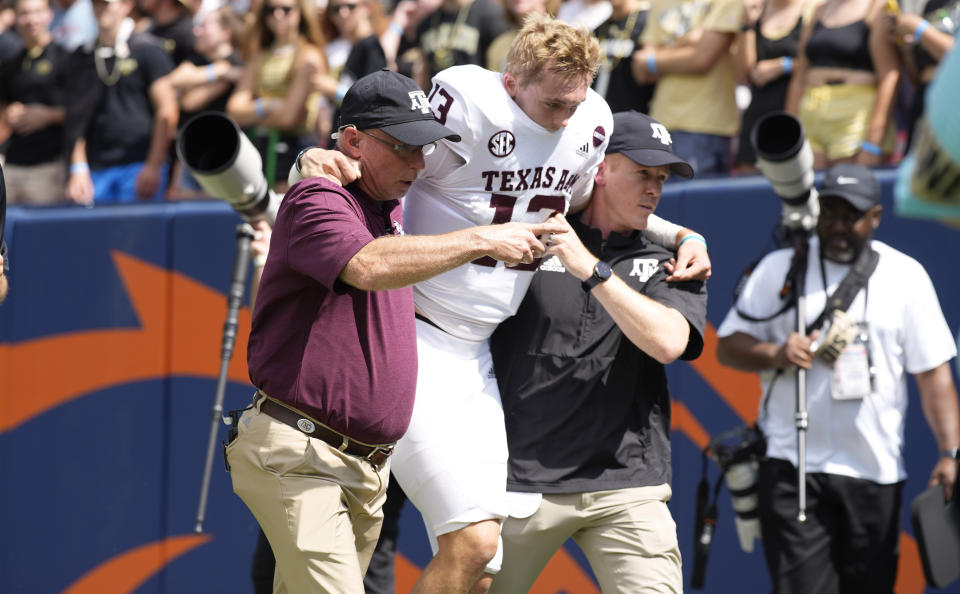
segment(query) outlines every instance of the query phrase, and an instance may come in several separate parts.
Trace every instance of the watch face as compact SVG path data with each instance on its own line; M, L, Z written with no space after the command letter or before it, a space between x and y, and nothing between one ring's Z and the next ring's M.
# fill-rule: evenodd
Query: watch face
M612 270L608 263L603 261L599 261L595 266L594 272L594 276L599 280L603 281L609 279L612 274Z

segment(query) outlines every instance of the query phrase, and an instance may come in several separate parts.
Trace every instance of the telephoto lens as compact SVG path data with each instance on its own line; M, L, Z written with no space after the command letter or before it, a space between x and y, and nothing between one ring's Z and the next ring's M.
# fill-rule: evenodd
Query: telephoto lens
M757 509L758 473L759 461L765 454L765 444L762 434L753 427L743 426L721 434L713 438L708 446L713 458L722 469L731 495L731 502L735 512L735 524L741 549L746 552L753 552L755 540L761 536L759 519Z
M190 119L181 130L176 143L177 156L207 193L212 196L226 201L251 224L264 219L273 227L281 198L269 188L262 170L262 160L258 151L233 120L221 112L203 112Z
M757 166L770 183L783 204L781 224L789 229L810 231L815 227L819 213L819 204L814 186L813 152L806 138L801 122L789 113L776 111L766 114L755 124L750 137L757 156Z

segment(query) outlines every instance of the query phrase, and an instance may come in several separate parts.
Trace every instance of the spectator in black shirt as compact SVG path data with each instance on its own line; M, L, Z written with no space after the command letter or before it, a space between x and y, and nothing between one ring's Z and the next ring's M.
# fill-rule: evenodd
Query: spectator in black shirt
M225 112L227 102L243 72L242 63L238 50L243 30L243 19L229 6L225 5L206 13L198 22L194 29L197 50L204 60L199 66L190 61L181 62L166 78L176 90L181 111L180 123L181 128L195 115L203 111ZM202 197L206 195L198 183L176 160L170 197L177 199Z
M19 35L13 27L15 20L15 12L11 4L7 0L3 0L0 4L0 62L5 63L13 58L22 48L23 44Z
M438 72L453 65L475 64L485 67L487 51L492 41L508 28L501 6L492 0L444 0L439 8L421 21L417 29L417 39L415 44L423 55L425 66L424 72L425 80L418 81L424 89L430 89L430 79ZM401 44L401 53L406 49Z
M189 0L138 0L138 6L143 13L148 16L150 22L146 32L160 39L163 47L170 56L175 66L187 61L197 64L203 63L203 57L199 56L195 48L195 40L193 28L193 17L188 4Z
M96 43L80 48L71 57L67 79L66 146L72 148L67 189L67 197L78 203L133 202L139 200L162 200L168 171L166 160L169 146L175 134L179 113L175 90L165 77L172 69L171 60L154 36L134 32L134 22L128 17L134 5L132 0L96 0L93 7L100 29Z
M66 50L53 42L49 28L53 14L48 0L17 0L15 5L17 29L24 43L24 48L0 70L0 99L4 106L2 118L12 131L6 151L6 184L12 203L40 205L63 201L66 165L64 160L62 123L64 119L63 93L67 55Z
M586 554L604 592L683 591L677 529L666 504L671 495L670 398L663 366L678 358L689 360L700 355L706 321L706 294L703 282L668 283L673 253L644 239L640 232L658 204L663 184L671 173L692 178L692 168L672 152L669 134L663 126L639 112L615 113L613 133L587 208L570 218L571 232L547 238L547 254L515 316L502 322L491 338L491 350L503 404L509 453L507 488L516 505L502 527L504 568L494 578L490 594L528 592L545 565L567 538L573 538ZM700 235L689 235L680 241L704 242Z
M649 2L642 0L611 0L612 15L593 32L599 40L606 59L601 67L593 84L593 88L607 100L612 112L634 110L644 113L649 112L649 102L653 94L654 84L639 84L634 77L631 68L631 61L634 50L640 49L640 38L646 24L647 15L649 11Z

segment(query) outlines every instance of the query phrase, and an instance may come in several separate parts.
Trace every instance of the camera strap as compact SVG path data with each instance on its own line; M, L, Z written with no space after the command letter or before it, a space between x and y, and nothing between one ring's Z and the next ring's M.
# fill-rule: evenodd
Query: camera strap
M703 450L702 455L702 473L697 489L695 519L694 565L691 583L691 587L695 589L703 589L705 582L706 565L715 530L717 519L717 499L723 480L723 473L715 481L711 500L707 469L707 450Z
M827 300L825 308L818 317L808 328L808 332L821 327L825 321L830 318L835 310L845 311L849 308L857 294L866 287L870 277L875 270L879 261L879 255L868 243L861 251L851 268L833 293ZM821 251L821 268L823 258ZM824 284L826 284L826 279L824 274Z
M762 257L749 265L742 275L735 288L733 301L735 310L739 316L748 321L755 322L764 322L774 319L795 306L798 296L803 289L803 281L806 275L808 246L807 236L797 233L794 237L794 251L789 268L785 277L784 283L779 292L780 299L784 303L778 310L769 316L757 317L748 314L741 310L738 304L740 294L749 277Z

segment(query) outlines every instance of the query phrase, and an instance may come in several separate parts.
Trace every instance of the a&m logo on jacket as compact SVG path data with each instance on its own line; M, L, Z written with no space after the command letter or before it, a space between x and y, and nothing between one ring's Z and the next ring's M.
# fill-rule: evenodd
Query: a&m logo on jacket
M658 259L651 259L635 258L633 261L633 265L629 275L631 277L636 277L642 282L648 281L658 269Z
M408 92L411 102L411 111L419 109L423 114L431 113L431 108L428 100L422 90L416 90Z
M516 141L512 132L505 130L501 130L492 135L488 141L488 149L491 154L496 157L505 157L512 153L515 147Z

